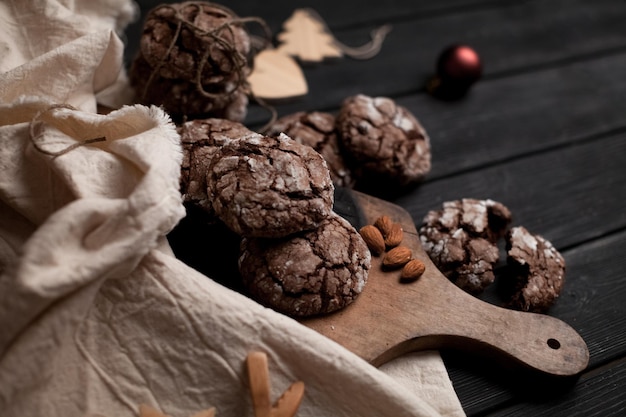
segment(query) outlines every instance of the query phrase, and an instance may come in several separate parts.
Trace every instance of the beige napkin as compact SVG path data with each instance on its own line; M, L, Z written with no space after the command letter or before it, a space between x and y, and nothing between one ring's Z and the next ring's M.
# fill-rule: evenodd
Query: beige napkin
M133 17L134 6L129 0L81 1L10 0L0 4L0 25L0 304L0 409L3 417L136 416L140 403L151 405L174 417L185 417L214 405L218 416L253 416L244 359L250 350L260 350L268 354L273 400L294 381L303 380L307 389L297 416L459 416L464 415L438 353L434 352L407 355L377 369L321 335L222 286L175 259L164 237L185 214L177 185L182 155L178 136L167 114L155 107L125 106L107 115L95 114L97 94L125 79L122 64L123 45L116 34Z

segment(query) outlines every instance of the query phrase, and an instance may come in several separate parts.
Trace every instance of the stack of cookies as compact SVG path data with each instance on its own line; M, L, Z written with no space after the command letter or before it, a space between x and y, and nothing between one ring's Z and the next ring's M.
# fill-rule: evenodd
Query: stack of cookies
M241 237L239 268L244 284L250 296L265 305L290 316L303 317L329 313L346 306L356 299L366 284L371 261L370 252L360 235L348 222L333 212L334 187L327 164L323 157L311 147L301 144L283 134L272 137L252 132L237 122L218 119L206 119L187 122L179 127L185 154L181 179L181 190L186 202L202 206L205 211Z
M182 2L160 5L150 11L146 17L140 42L140 50L133 62L129 72L130 81L136 93L138 103L160 105L175 119L179 120L203 117L216 117L239 121L246 117L249 91L246 80L251 71L248 56L251 52L251 40L242 20L231 10L218 4L205 2Z

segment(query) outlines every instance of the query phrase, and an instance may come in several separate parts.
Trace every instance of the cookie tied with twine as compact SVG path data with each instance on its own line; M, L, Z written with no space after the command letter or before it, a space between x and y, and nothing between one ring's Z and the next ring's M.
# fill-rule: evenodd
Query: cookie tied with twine
M247 114L248 97L252 94L246 80L251 71L250 57L255 39L251 36L246 28L246 24L257 23L262 27L268 44L271 34L264 21L256 17L239 17L231 10L219 4L199 1L159 5L150 11L146 17L140 42L140 51L132 63L129 73L130 81L135 90L139 102L161 106L175 119L182 120L203 117L218 117L241 122Z

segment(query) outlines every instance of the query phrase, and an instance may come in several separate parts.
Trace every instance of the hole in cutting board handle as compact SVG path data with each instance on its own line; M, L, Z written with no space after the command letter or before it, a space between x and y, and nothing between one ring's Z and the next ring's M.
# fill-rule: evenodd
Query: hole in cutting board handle
M555 350L558 350L561 346L560 342L557 339L551 338L547 340L547 343L549 347Z

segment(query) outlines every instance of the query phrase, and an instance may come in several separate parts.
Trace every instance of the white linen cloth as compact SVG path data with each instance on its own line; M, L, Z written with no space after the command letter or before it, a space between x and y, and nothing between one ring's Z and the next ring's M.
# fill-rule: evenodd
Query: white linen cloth
M132 19L137 7L128 0L10 0L0 3L0 251L0 414L5 417L137 416L139 404L146 403L174 417L185 417L214 406L218 416L253 416L244 358L253 349L268 354L273 400L294 381L305 381L305 396L296 416L464 416L439 355L435 351L407 355L377 369L323 336L216 283L175 258L164 237L185 214L178 188L182 152L175 126L161 109L137 105L125 106L106 115L96 114L96 95L124 79L122 43L116 34ZM96 138L100 141L69 149L76 143Z

